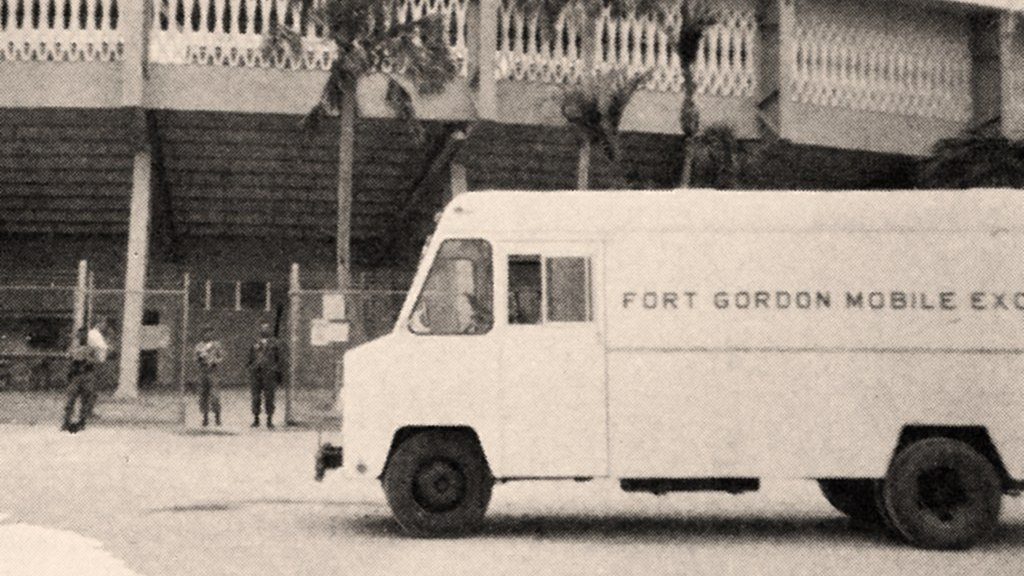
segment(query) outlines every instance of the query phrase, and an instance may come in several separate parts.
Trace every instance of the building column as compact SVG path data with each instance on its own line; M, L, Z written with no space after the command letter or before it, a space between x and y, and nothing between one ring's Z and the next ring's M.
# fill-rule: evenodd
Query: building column
M71 335L72 342L76 342L78 337L79 330L89 322L93 320L86 315L87 292L89 288L88 279L89 274L88 269L88 265L86 260L80 260L78 266L76 287L73 300L73 323Z
M140 335L145 297L146 274L148 262L151 188L151 163L144 109L145 66L144 57L146 46L146 12L149 1L123 3L120 25L124 31L124 56L122 64L122 106L132 114L132 137L135 142L127 249L126 254L123 311L120 339L119 376L115 398L136 398L138 393Z
M466 166L457 159L450 164L450 169L448 186L449 200L456 198L460 195L468 191L468 184Z
M970 35L969 46L971 57L971 102L972 112L968 130L988 135L1000 132L1003 96L1001 86L1004 75L1001 51L1001 22L998 14L984 13L969 17Z
M768 135L784 139L789 138L790 134L788 117L792 114L792 92L794 84L794 70L796 55L796 37L797 17L795 0L763 0L760 4L762 50L754 56L758 59L758 67L760 72L758 114Z
M498 32L497 27L498 9L500 0L480 0L479 5L476 9L477 27L477 36L470 41L470 46L476 48L478 79L477 100L476 105L478 118L482 120L497 120L497 81L495 76L497 63L496 52Z
M1024 138L1024 27L1020 20L1023 16L1013 13L1005 12L1000 15L999 26L999 45L1000 89L1001 103L1000 107L1001 131L1004 136L1014 139Z

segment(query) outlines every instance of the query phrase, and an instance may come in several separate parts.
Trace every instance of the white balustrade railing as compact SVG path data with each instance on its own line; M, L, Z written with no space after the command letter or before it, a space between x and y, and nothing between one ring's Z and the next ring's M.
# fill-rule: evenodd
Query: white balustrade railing
M506 0L499 8L497 78L552 83L576 83L584 76L585 62L582 48L584 35L593 34L595 51L594 68L598 71L624 70L637 73L653 69L653 73L645 88L654 91L681 92L683 82L682 70L664 26L660 26L651 18L638 18L632 15L614 19L607 8L593 21L580 26L575 19L561 16L551 32L541 25L536 17L526 16L511 0ZM723 9L718 12L718 22L707 31L703 40L695 74L699 93L731 97L748 97L754 94L757 72L754 55L758 41L755 11L751 9Z
M150 35L150 61L162 64L184 64L244 67L283 67L303 69L327 69L333 57L332 46L323 40L323 31L311 25L298 7L287 0L156 0ZM267 32L278 25L300 31L304 48L301 55L284 53L279 57L266 58L263 48Z
M117 61L122 58L124 45L122 36L118 30L118 21L120 13L119 2L134 0L0 0L0 61L31 61L54 62L91 61Z
M328 70L335 52L334 45L299 6L286 0L156 0L156 9L152 24L150 60L158 63L245 67L267 67L315 70ZM440 12L443 16L453 56L465 65L466 53L466 0L400 0L395 16L395 22L403 22L412 15L419 16ZM263 51L265 35L275 26L283 26L298 32L302 39L303 50L299 56L284 51L268 58Z
M576 83L583 77L585 63L582 52L583 35L591 31L589 26L581 30L576 19L569 18L563 13L549 31L536 15L527 15L515 5L514 0L504 0L498 8L498 42L495 74L498 79L512 79L536 82L555 83Z
M798 28L794 54L789 58L793 74L792 99L797 102L835 107L964 121L971 116L971 58L967 43L937 39L925 39L850 28L840 28L830 24L815 25L808 23Z
M970 47L955 37L927 37L853 28L809 20L798 24L792 52L784 57L785 66L791 67L791 99L799 103L963 121L970 119L972 102ZM153 0L148 60L164 64L326 70L334 56L334 46L302 10L287 0ZM665 92L681 92L683 82L679 62L664 28L652 20L631 15L613 19L607 8L594 19L560 17L551 31L518 8L515 0L502 0L498 10L495 78L559 84L576 84L588 73L584 47L586 35L591 35L594 52L591 72L616 69L637 72L654 70L644 89ZM143 0L0 0L0 61L118 61L123 57L124 41L118 22L122 3ZM703 37L696 73L699 93L725 97L752 97L756 90L759 42L754 3L743 0L721 0L718 21ZM414 15L442 13L452 51L466 72L467 3L472 0L396 0L395 21L401 22ZM299 31L305 49L298 56L284 51L268 58L263 49L266 33L276 25Z

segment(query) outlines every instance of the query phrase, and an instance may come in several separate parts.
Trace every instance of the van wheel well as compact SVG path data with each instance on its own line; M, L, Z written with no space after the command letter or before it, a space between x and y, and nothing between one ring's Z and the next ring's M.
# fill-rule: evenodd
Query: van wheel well
M970 446L989 461L995 468L1000 477L1004 490L1012 489L1017 483L1010 477L999 453L986 428L982 426L905 426L902 431L894 455L917 441L934 437L942 437L960 441Z
M419 434L430 431L438 431L447 433L465 440L472 443L480 452L488 469L490 468L486 455L479 438L474 429L468 426L452 426L448 427L438 426L406 426L395 431L383 469L379 478L383 479L385 473L395 451L405 441Z

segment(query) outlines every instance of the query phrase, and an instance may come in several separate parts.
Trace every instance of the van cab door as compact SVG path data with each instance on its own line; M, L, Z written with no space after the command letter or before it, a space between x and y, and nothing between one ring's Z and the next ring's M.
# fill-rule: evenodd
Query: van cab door
M504 467L511 477L586 477L607 475L607 420L605 354L602 301L603 245L598 242L570 243L555 242L509 243L496 248L496 327L501 335L501 406L503 427Z

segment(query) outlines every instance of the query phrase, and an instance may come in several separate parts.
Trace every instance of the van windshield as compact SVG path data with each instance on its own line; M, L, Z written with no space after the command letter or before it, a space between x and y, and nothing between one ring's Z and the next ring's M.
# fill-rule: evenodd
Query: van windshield
M492 257L490 244L482 240L445 240L441 245L409 321L409 328L414 334L427 335L480 334L488 332L493 324Z

